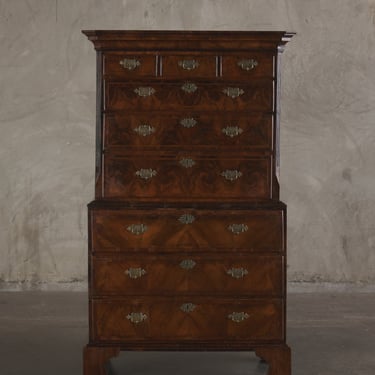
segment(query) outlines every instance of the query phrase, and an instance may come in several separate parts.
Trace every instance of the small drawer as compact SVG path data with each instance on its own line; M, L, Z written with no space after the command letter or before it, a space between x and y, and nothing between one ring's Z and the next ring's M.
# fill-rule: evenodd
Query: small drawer
M156 147L161 146L173 146L181 148L185 146L218 146L232 148L232 146L257 150L261 149L272 150L273 128L273 115L268 113L253 113L245 115L235 115L227 112L217 113L205 113L190 111L183 113L171 112L167 114L146 111L146 113L112 113L104 115L104 148L127 146L141 147L150 146Z
M245 110L268 111L273 111L273 84L272 80L254 81L245 84L241 82L211 83L203 83L196 81L168 82L156 82L154 81L133 83L110 81L106 81L105 86L105 100L104 107L106 111L119 110L129 110L133 111L142 110L170 110L175 111L177 108L181 110L227 110L240 111Z
M110 257L96 256L92 258L91 276L93 295L141 295L168 294L173 295L177 293L190 294L207 294L218 293L222 295L234 295L257 296L261 295L274 296L282 296L283 290L283 256L277 255L243 255L237 254L234 260L233 255L209 256L204 257L191 254L160 256L146 255L138 256L114 256Z
M166 208L152 209L105 209L90 209L90 219L89 223L91 247L92 253L123 252L164 252L168 253L181 252L188 252L192 253L206 251L210 253L220 251L228 253L242 251L250 253L255 252L284 252L285 246L285 214L283 209L225 210L170 209Z
M268 77L271 78L275 76L274 65L275 67L275 58L273 54L257 53L248 53L250 54L228 55L224 55L222 58L222 77L226 79L234 79L232 80L241 79L264 78Z
M105 155L104 160L103 192L105 198L130 199L139 199L172 201L176 199L187 200L206 200L261 199L271 199L271 178L272 156L246 157L241 158L236 157L232 159L225 155L217 155L207 156L194 152L188 153L181 153L177 155L163 155L159 153L144 153L143 157L136 155L132 156L112 155Z
M202 78L206 79L215 78L217 74L217 57L213 55L208 56L200 55L166 55L161 57L161 76L168 79Z
M106 76L111 76L120 78L123 77L129 79L137 77L149 77L151 78L156 76L157 69L156 60L156 56L151 54L149 55L136 54L114 53L105 53L103 56L103 74Z
M171 340L176 339L180 340L241 339L249 341L275 341L283 339L283 300L273 299L263 300L212 298L182 297L158 297L153 298L122 299L110 300L91 300L91 315L93 319L93 341L118 342L124 340Z

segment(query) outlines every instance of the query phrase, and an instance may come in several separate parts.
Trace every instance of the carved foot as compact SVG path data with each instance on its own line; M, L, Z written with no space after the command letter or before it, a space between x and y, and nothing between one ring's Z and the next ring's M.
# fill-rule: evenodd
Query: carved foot
M99 347L85 346L83 354L83 375L107 375L107 372L105 368L106 363L113 357L116 357L119 353L121 349L114 347Z
M269 347L260 347L255 350L255 354L264 361L268 363L269 365L268 375L291 375L291 353L290 348L286 345L281 346Z

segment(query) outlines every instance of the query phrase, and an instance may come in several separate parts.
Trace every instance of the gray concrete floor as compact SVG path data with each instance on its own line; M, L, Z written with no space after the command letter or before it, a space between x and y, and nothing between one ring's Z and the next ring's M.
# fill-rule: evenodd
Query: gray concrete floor
M10 293L2 292L0 296L0 375L42 375L46 374L61 375L81 375L81 358L82 348L87 342L87 313L86 294L75 292L18 292ZM292 348L293 357L293 375L375 375L375 295L370 293L362 294L338 293L340 294L293 294L288 297L288 342ZM228 374L228 375L259 374L266 372L266 367L260 364L253 356L246 353L124 353L112 363L115 374L143 375Z

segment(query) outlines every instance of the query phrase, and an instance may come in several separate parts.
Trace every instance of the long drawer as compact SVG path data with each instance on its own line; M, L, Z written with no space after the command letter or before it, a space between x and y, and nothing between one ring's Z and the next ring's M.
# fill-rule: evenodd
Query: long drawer
M236 111L240 110L273 111L273 80L255 80L246 84L241 82L209 83L192 82L188 81L184 82L156 82L152 81L146 82L141 81L137 82L127 83L115 81L105 81L105 97L104 110L174 110L178 107L181 110L186 110L194 108L196 110L221 110L223 109Z
M124 210L90 209L90 233L91 248L93 252L132 252L140 250L154 252L179 252L183 251L198 252L204 250L212 252L221 251L229 252L241 250L248 252L280 252L284 251L285 241L284 235L285 215L283 210L219 210L161 209L128 209Z
M133 295L174 294L178 293L191 294L207 294L212 293L229 294L281 296L283 292L283 256L275 255L236 255L235 259L233 255L211 256L202 256L194 254L182 254L177 256L154 256L150 255L132 256L92 257L91 268L92 291L94 295Z
M121 112L109 113L104 116L104 147L134 146L138 147L153 146L173 146L181 148L185 146L208 146L241 147L259 150L272 148L273 130L273 115L268 113L248 113L235 116L229 112L213 113L201 113L190 111L186 113L172 112L165 113L155 112L136 112L124 114Z
M141 156L136 154L127 156L108 154L104 155L104 176L103 189L105 198L129 199L172 200L179 199L186 200L193 199L202 200L235 199L240 197L244 199L266 199L271 198L271 178L272 156L242 157L237 156L233 158L223 155L206 156L193 151L189 153L179 153L175 155L164 155L160 153L149 154L145 153Z
M115 342L128 339L140 341L150 339L155 340L192 339L196 340L203 339L237 339L273 341L283 339L283 301L278 299L258 300L242 299L186 298L177 297L167 298L143 298L100 300L92 299L91 304L92 328L92 336L94 341Z

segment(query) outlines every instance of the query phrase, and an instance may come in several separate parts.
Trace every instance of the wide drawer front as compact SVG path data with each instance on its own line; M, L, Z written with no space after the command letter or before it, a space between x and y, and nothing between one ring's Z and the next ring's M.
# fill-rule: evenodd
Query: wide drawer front
M193 53L167 54L140 54L134 53L112 52L103 54L103 71L105 75L120 78L124 78L129 79L139 77L153 77L158 76L162 78L172 79L189 78L202 78L206 79L210 78L227 79L247 79L259 77L273 77L274 73L274 59L273 54L268 53L242 53L233 55L229 54L222 55L220 54L201 54L197 55Z
M174 294L178 293L191 294L217 293L224 294L266 295L281 296L283 291L283 257L278 255L250 255L245 256L237 254L235 258L231 255L216 257L204 257L191 254L175 256L157 256L147 255L127 257L120 256L111 258L93 257L91 265L93 295L127 295Z
M272 160L271 156L237 159L226 159L210 158L193 154L181 154L177 156L163 156L159 154L144 156L125 157L117 155L105 155L104 160L104 179L103 183L104 197L110 198L164 200L173 200L177 199L188 200L193 199L206 200L247 198L260 199L266 199L271 197L271 176Z
M273 299L267 300L232 299L184 298L148 298L112 300L93 300L91 304L93 323L93 341L120 341L126 339L142 340L153 339L217 339L221 338L232 339L261 340L279 340L283 338L283 305L282 300Z
M235 82L228 82L224 84L192 82L169 82L171 83L149 82L127 83L112 81L105 82L105 110L143 110L147 109L170 110L180 109L213 110L248 110L269 111L273 111L273 81L269 80L257 81L246 84Z
M153 112L139 113L129 113L125 115L121 113L105 114L104 119L104 147L131 146L143 147L164 145L180 147L193 145L198 146L209 146L248 147L254 149L272 149L272 133L273 115L265 113L254 113L237 116L226 112L218 113L195 113L191 111L185 114L177 113L171 113L165 114Z
M211 251L226 251L243 250L247 252L258 251L275 251L279 252L284 250L284 212L280 210L243 210L239 211L221 210L180 210L168 209L146 210L90 210L90 218L92 251L97 252L135 251L133 250L173 252L187 250L192 252L204 250Z

